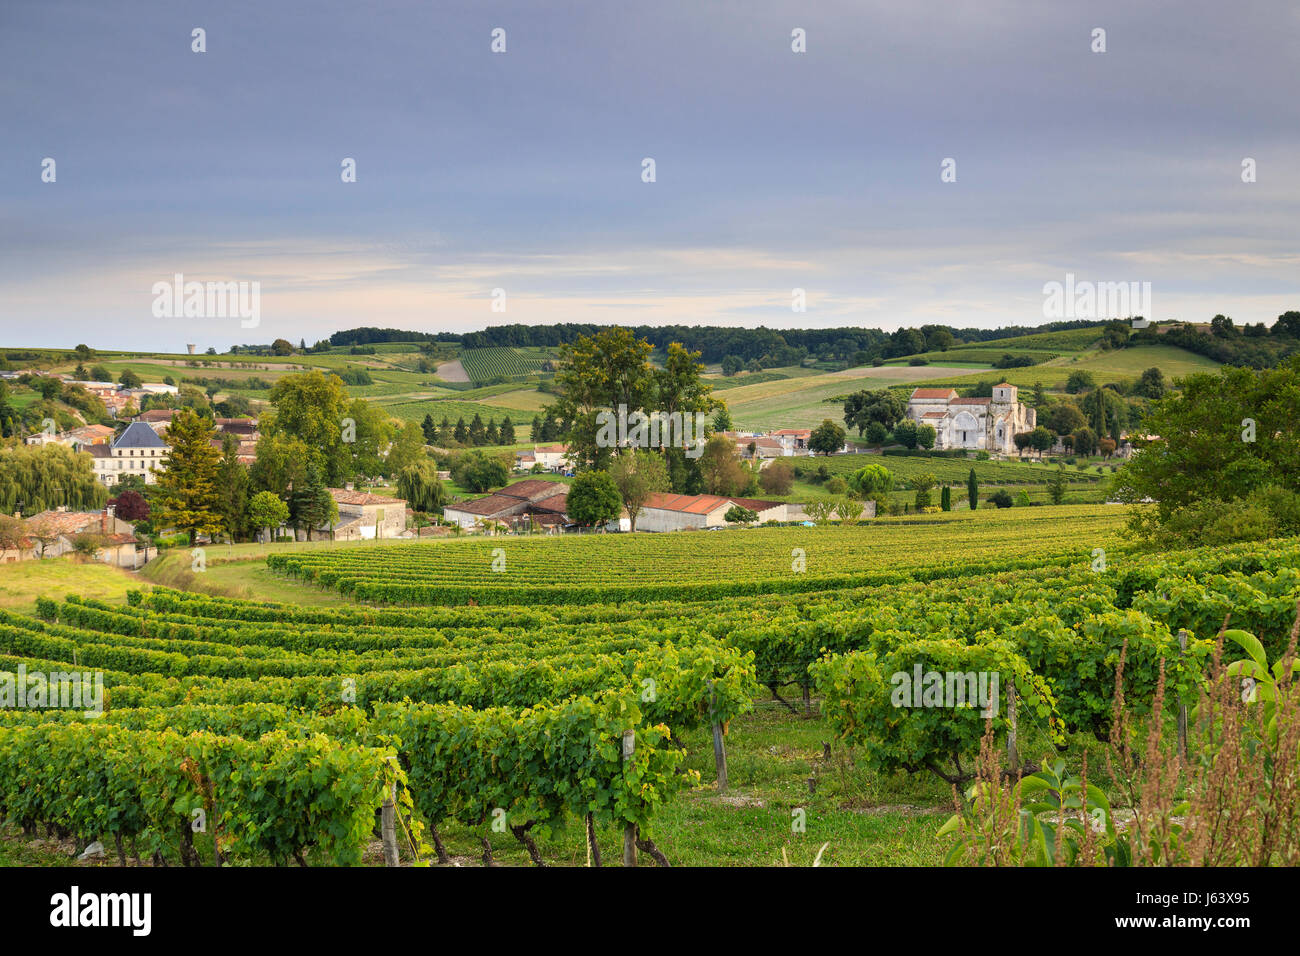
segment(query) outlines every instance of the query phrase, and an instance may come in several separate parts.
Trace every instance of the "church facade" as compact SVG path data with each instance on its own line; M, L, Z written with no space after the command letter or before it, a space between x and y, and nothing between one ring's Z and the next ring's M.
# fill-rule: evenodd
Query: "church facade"
M1017 387L1004 382L994 387L992 397L980 398L961 398L952 388L916 388L908 399L907 416L916 423L931 425L936 431L935 448L981 450L994 454L1015 455L1017 451L1014 442L1014 434L1033 430L1036 425L1036 410L1019 402Z

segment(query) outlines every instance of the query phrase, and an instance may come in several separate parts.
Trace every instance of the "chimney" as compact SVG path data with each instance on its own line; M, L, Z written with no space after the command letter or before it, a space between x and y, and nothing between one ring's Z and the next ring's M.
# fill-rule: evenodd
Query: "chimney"
M107 534L111 533L113 520L115 513L115 505L110 504L106 506L101 523L101 530L103 534Z

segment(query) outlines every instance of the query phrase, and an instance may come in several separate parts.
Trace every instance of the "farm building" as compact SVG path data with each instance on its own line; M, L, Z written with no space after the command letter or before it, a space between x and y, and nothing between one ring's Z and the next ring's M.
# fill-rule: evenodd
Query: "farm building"
M332 488L328 489L338 508L339 522L332 528L334 540L372 540L378 538L391 538L401 536L406 530L406 502L402 499L353 490Z
M563 516L564 499L569 487L562 483L534 479L517 482L483 498L468 502L446 506L443 513L444 519L468 530L493 522L516 525L523 516ZM558 523L552 518L546 518L551 524Z
M129 522L116 518L112 506L101 512L74 512L61 508L36 514L24 522L30 547L21 557L59 557L74 551L77 539L85 536L93 538L98 547L95 553L95 560L108 564L133 569L142 566L147 559L147 555L135 536L133 527Z
M789 507L783 502L750 499L733 496L654 494L640 512L637 519L637 530L665 532L683 530L693 530L726 526L725 515L734 505L757 512L759 522L772 520L779 521L791 520L787 513Z

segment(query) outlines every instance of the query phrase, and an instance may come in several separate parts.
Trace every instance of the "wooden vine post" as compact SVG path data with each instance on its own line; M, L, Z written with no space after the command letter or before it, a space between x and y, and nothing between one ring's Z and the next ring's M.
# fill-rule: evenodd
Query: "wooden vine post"
M635 823L627 822L624 827L623 840L623 867L636 867L638 850L636 844L637 828ZM629 729L623 732L622 754L625 765L634 758L635 738L635 730Z
M1181 701L1177 716L1178 751L1180 756L1184 761L1188 761L1188 709L1185 701ZM1179 657L1180 670L1187 647L1188 633L1185 629L1180 629L1178 633Z
M719 793L725 793L728 788L728 779L727 762L723 729L715 716L716 704L716 697L713 681L709 681L709 703L715 761L717 773L717 788Z
M1013 677L1007 696L1008 732L1007 741L1007 753L1010 771L1014 774L1018 773L1017 724L1016 706L1017 702L1017 691Z
M385 867L396 867L400 865L400 859L396 834L396 780L386 787L384 799L381 810L381 830Z

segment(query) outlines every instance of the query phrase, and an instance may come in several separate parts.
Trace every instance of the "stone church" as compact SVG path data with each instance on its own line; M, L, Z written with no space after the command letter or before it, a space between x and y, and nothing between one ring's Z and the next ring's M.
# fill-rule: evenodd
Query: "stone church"
M994 386L991 398L961 398L952 388L916 388L908 399L907 416L917 423L931 425L936 431L935 449L958 449L985 450L992 454L1013 455L1017 453L1013 435L1032 430L1036 427L1036 410L1019 402L1016 387L1004 382Z

